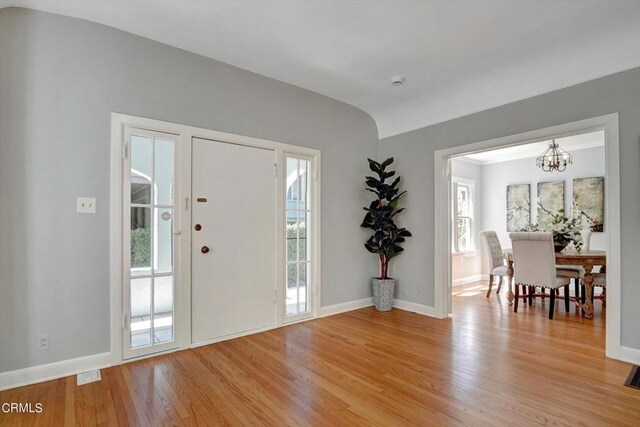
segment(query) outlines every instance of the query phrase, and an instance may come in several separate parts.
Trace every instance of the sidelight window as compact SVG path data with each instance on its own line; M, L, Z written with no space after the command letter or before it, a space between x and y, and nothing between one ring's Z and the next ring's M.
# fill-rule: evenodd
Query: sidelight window
M286 228L285 237L286 259L286 316L293 316L310 312L311 308L310 302L311 292L311 232L310 225L311 211L310 182L309 178L311 174L311 162L303 158L286 156L286 199L285 214Z

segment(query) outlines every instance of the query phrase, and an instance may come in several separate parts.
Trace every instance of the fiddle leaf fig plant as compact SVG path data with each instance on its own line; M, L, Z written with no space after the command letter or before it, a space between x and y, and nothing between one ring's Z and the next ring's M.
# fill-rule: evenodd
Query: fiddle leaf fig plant
M398 208L399 199L407 192L399 190L400 177L396 177L390 184L386 181L395 176L396 171L386 171L395 159L389 158L381 163L368 158L370 170L376 175L366 177L365 182L368 190L377 196L371 203L369 207L363 207L366 213L361 226L372 230L372 235L364 245L368 251L378 255L380 267L380 279L388 279L388 266L391 259L402 253L404 249L400 246L411 233L407 230L396 225L394 218L405 208Z

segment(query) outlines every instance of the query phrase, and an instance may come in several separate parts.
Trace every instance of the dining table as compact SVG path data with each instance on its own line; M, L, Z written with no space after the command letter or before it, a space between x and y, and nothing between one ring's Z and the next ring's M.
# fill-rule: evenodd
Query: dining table
M606 273L606 251L600 250L584 250L578 251L574 249L566 248L564 250L555 253L555 257L556 265L561 265L582 266L584 270L584 275L581 282L584 284L585 294L584 303L581 302L579 298L575 298L576 304L582 308L585 317L589 319L593 318L593 304L592 300L593 290L593 277L592 273L595 266L599 266L599 273ZM513 255L512 249L504 249L503 252L508 264L508 286L507 301L511 306L515 298L513 291L514 268Z

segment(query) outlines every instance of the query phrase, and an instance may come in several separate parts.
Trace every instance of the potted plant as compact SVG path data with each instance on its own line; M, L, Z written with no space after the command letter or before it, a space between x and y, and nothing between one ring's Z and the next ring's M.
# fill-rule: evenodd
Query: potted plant
M387 167L393 163L394 158L389 158L381 163L368 158L370 170L377 176L367 176L365 181L367 186L366 190L373 193L377 196L371 203L369 207L363 207L366 213L361 226L372 230L372 235L364 244L365 248L370 252L378 255L380 270L380 276L372 279L373 296L375 307L380 311L388 311L392 309L395 284L395 279L388 277L388 268L390 260L400 254L404 249L399 245L404 242L406 237L412 236L410 232L404 228L400 228L395 224L394 217L405 209L397 207L399 200L407 191L399 192L400 177L396 177L390 184L386 181L395 175L395 171L386 171Z
M553 233L554 247L556 252L561 252L568 244L573 242L574 247L579 252L582 248L583 242L581 234L583 227L581 217L569 218L564 215L564 209L559 209L554 213L545 209L546 218L538 224L531 223L521 231L540 231ZM542 207L538 205L539 210Z

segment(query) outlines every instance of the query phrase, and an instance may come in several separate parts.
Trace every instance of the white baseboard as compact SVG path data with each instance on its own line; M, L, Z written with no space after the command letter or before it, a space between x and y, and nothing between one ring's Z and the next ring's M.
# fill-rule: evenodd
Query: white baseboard
M363 308L368 307L373 305L373 297L363 299L324 307L321 310L321 317L324 317L346 312ZM436 317L434 307L396 299L394 301L394 307L402 310L409 311L432 317Z
M435 309L434 307L396 299L394 302L394 307L403 310L413 312L427 316L432 317L436 317L435 313Z
M362 308L368 307L373 305L373 297L342 303L323 307L321 307L320 317L324 317L333 315Z
M217 343L233 339L255 334L279 328L279 326L273 325L269 326L233 334L228 335L221 337L194 342L190 345L190 348L195 348ZM285 324L281 326L286 326L289 324Z
M620 360L634 364L640 366L640 349L630 348L631 347L620 346Z
M476 274L478 275L474 275L452 280L452 286L458 286L462 285L479 281L488 281L490 275L486 274Z
M105 368L111 366L112 356L110 352L98 354L41 365L0 373L0 390L4 390L61 378L92 370Z

